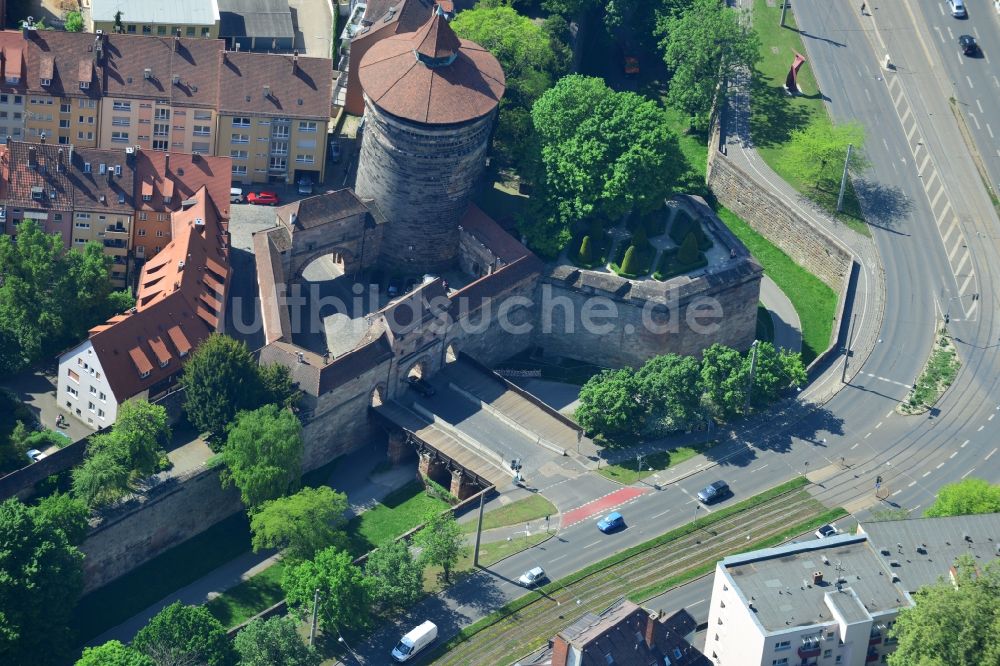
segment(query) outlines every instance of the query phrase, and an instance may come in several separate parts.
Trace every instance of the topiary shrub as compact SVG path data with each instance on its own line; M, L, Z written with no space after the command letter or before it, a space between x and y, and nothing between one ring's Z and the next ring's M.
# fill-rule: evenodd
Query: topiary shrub
M684 239L679 249L677 258L679 263L684 266L691 265L697 262L699 257L699 250L697 238L694 232L689 232Z
M590 235L583 237L578 253L578 258L580 262L588 264L592 262L592 253Z
M635 254L636 254L636 249L635 245L630 245L626 251L621 266L621 274L633 275L636 274L637 270Z

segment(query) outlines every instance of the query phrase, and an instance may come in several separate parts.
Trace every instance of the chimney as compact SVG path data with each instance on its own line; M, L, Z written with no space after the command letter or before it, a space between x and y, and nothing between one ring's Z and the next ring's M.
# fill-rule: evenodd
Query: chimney
M40 143L44 145L46 141L46 135L44 131L39 134Z
M655 628L657 620L656 618L656 614L645 614L646 622L644 637L645 642L648 649L652 650L655 645Z
M272 95L271 89L270 85L266 84L264 84L263 89L265 98L270 99Z
M57 172L62 172L64 164L64 151L62 147L59 147L57 155Z
M813 574L813 584L817 586L821 585L823 581L823 571L814 571Z
M29 146L28 151L28 168L35 168L37 164L37 159L36 148L33 146Z
M298 67L298 50L296 49L294 50L293 51L292 61L293 67L293 72L297 71Z
M175 85L179 85L180 81L180 75L176 74L172 75L172 83Z
M170 154L165 152L164 157L164 173L170 172L169 171L169 166Z

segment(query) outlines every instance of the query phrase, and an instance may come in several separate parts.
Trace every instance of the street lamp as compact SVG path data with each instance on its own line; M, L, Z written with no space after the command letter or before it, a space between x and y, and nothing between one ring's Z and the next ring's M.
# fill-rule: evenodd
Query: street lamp
M347 649L352 656L359 664L364 662L357 654L348 644L341 634L338 627L335 624L334 626L337 631L338 635L338 643L343 644Z

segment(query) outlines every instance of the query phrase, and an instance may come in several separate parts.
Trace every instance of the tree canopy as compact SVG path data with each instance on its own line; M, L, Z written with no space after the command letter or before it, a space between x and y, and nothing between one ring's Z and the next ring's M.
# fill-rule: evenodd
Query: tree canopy
M266 620L257 619L251 622L237 634L234 640L234 647L239 656L239 666L319 666L322 660L321 655L313 648L305 644L297 632L295 622L291 617L273 617Z
M668 104L690 115L692 127L701 130L707 129L709 117L721 82L730 80L742 69L752 69L759 59L760 42L756 34L740 26L738 13L719 0L693 0L679 16L669 12L660 13L657 25L657 33L661 38L660 46L666 63L672 74L667 97Z
M533 126L539 138L543 177L532 215L544 221L521 229L533 246L544 245L552 237L565 238L570 225L592 216L615 221L632 209L641 214L659 207L675 186L680 173L681 158L676 137L671 130L664 110L658 103L631 92L614 92L599 78L571 75L562 78L534 103L531 114Z
M353 564L351 554L331 547L319 552L313 560L308 560L285 568L281 584L289 605L302 615L312 611L315 590L319 590L317 615L322 626L340 630L361 628L367 624L369 609L368 594L363 572Z
M972 477L954 483L943 485L938 491L937 497L932 505L925 511L925 515L934 517L992 513L1000 512L1000 485L991 484L985 480Z
M818 123L811 123L805 127L791 132L783 158L799 175L803 182L817 189L835 191L839 186L849 143L853 146L849 170L856 172L862 170L868 165L862 150L865 136L864 128L860 124L851 122L833 125Z
M16 243L12 236L0 234L0 375L12 373L52 355L85 337L90 328L116 312L121 299L113 294L110 279L111 257L104 254L100 244L90 242L80 250L66 250L61 234L46 234L36 221L27 219L19 223Z
M643 407L638 398L638 386L634 370L629 367L618 370L607 370L587 381L580 390L580 402L575 415L578 422L588 432L612 437L635 432L640 426Z
M67 624L83 587L82 566L83 554L71 544L63 528L57 525L52 512L44 509L30 508L14 497L0 503L0 664L60 664L66 662L73 641Z
M263 502L284 496L298 487L302 471L303 442L301 435L301 424L297 416L290 411L271 404L252 411L241 412L230 427L225 445L221 455L225 468L221 475L223 486L234 485L240 490L242 501L252 513Z
M286 562L310 559L319 551L334 545L342 547L346 545L346 536L342 530L347 521L345 513L348 508L347 496L343 493L337 492L326 486L315 488L305 488L292 495L265 502L251 515L252 542L254 551L270 548L283 549Z
M37 523L47 525L59 530L65 535L69 544L76 546L81 545L87 533L89 512L84 502L66 493L57 493L41 498L32 509Z
M411 555L408 544L402 541L392 541L371 552L365 562L365 575L370 597L374 605L382 610L406 609L418 600L423 592L423 568Z
M902 610L889 633L898 640L897 649L887 657L890 666L948 666L960 664L968 666L994 666L1000 662L1000 586L1000 561L994 560L980 566L970 555L964 555L955 562L956 573L955 582L944 580L922 588L914 594L915 606Z
M438 513L434 512L426 518L424 528L418 532L414 539L415 544L422 548L421 561L426 564L440 566L445 582L450 581L451 572L467 549L465 545L465 537L451 512Z
M654 357L636 372L635 379L639 401L648 412L647 428L656 434L686 429L702 420L704 416L701 404L700 365L696 357L668 354Z
M166 607L153 617L146 626L139 630L132 643L132 647L149 657L158 665L181 664L204 664L208 666L236 666L238 658L222 624L202 606L187 606L178 601Z
M125 645L115 639L98 646L85 648L81 657L74 666L158 666L157 662L130 646Z

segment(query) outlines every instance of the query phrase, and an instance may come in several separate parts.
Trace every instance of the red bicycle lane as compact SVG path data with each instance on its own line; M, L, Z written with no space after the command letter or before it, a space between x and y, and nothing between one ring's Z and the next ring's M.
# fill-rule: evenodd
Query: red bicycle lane
M629 487L622 488L563 513L560 524L562 529L566 528L596 515L601 514L620 506L650 491L651 488Z

